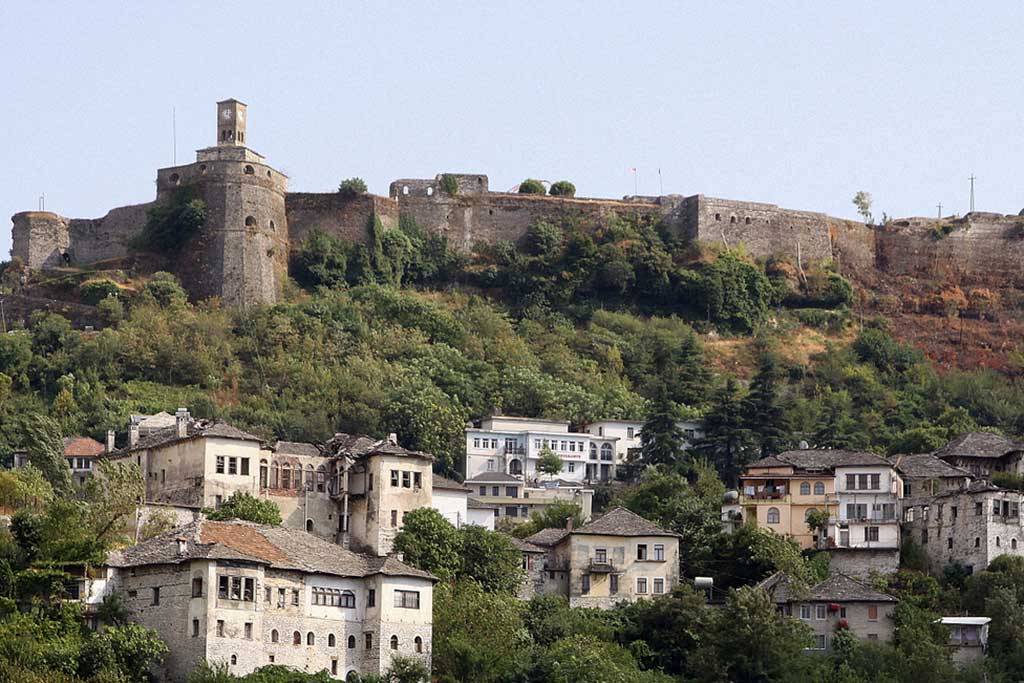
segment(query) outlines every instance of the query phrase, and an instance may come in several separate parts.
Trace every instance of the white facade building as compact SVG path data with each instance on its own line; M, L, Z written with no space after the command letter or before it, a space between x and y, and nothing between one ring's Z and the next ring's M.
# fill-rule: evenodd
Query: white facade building
M625 464L631 451L638 450L642 447L641 434L643 422L634 420L602 420L588 425L582 430L588 434L603 438L614 438L615 458L615 465ZM690 420L683 420L676 424L683 436L683 447L688 448L704 436L703 425L700 421Z
M898 549L900 545L900 499L902 495L902 480L890 464L865 465L858 466L836 466L835 471L835 482L838 511L835 533L836 545L841 548L875 548Z

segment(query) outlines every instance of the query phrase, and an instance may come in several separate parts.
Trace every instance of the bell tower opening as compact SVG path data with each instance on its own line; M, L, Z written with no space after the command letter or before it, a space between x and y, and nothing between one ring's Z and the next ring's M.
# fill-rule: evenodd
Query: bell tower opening
M234 99L228 99L217 103L217 145L245 146L246 119L246 111L247 105Z

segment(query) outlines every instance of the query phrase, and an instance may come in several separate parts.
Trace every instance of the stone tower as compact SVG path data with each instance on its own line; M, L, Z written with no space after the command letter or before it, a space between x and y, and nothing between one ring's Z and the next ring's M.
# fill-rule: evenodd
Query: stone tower
M197 194L206 203L206 219L202 230L186 247L178 260L177 272L194 299L218 296L226 306L239 307L276 302L287 270L288 238L285 204L288 177L266 164L264 157L246 147L246 105L234 99L217 102L217 145L197 150L197 161L191 164L157 170L157 201L169 200L180 187L194 186Z

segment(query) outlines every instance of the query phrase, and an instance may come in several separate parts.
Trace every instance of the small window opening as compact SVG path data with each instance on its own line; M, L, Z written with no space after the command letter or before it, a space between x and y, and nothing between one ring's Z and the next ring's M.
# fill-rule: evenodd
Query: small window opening
M244 168L244 173L248 175L253 175L254 173L254 168L250 165L246 165Z

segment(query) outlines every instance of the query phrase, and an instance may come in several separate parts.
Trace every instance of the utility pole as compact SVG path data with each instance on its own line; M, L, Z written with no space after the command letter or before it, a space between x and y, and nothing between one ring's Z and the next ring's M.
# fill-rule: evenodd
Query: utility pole
M658 168L659 186L659 196L664 196L663 182L661 170L662 169Z
M941 202L937 205L938 211L938 218L941 222L942 216L942 206Z
M44 193L40 195L39 200L39 211L45 211L45 193Z
M976 178L973 174L969 177L970 183L970 212L975 212L975 182Z

